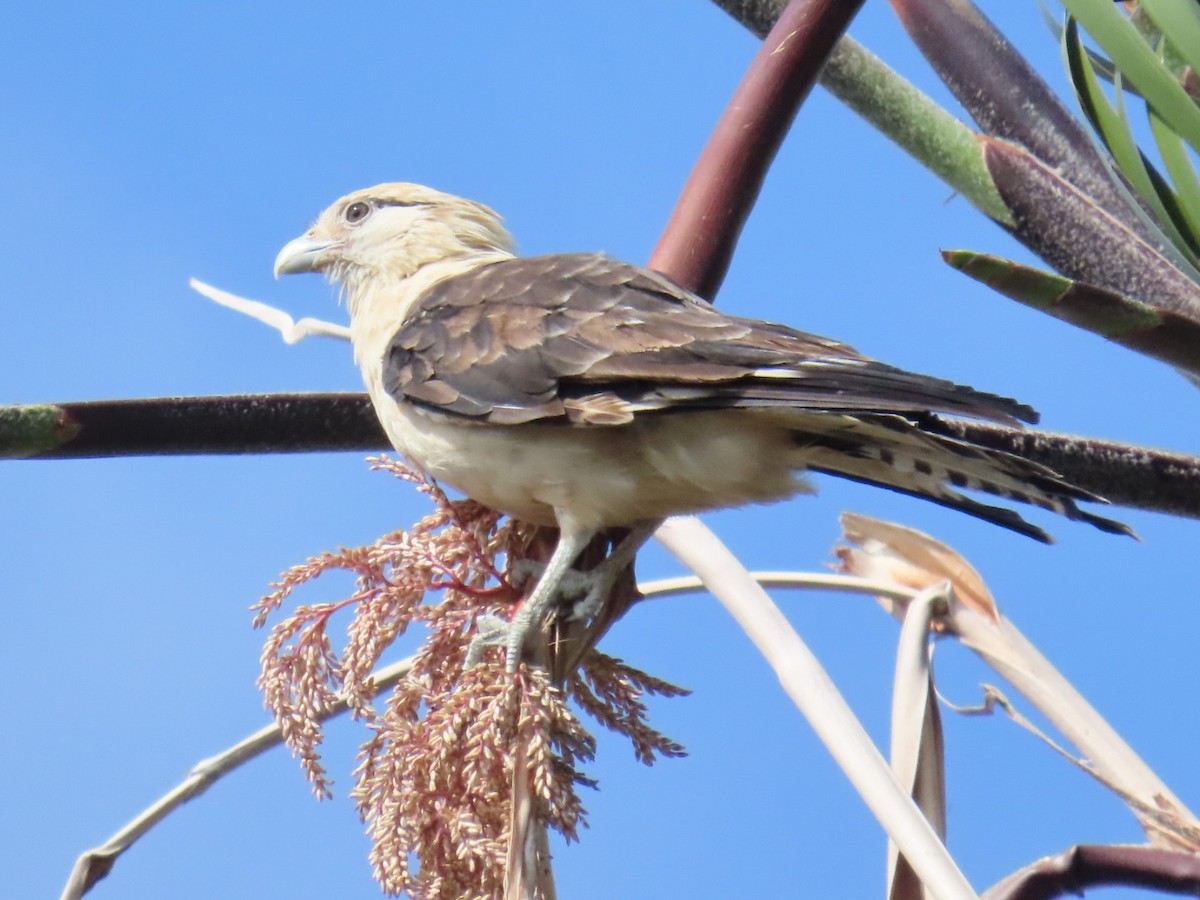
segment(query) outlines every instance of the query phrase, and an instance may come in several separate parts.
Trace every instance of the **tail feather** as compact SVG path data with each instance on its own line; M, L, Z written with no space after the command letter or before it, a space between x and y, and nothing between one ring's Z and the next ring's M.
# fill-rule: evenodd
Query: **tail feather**
M1049 468L1025 458L923 430L910 420L899 416L847 416L840 429L798 430L793 434L807 469L866 483L929 500L1050 544L1052 537L1011 509L982 503L960 493L959 489L974 491L1049 510L1070 519L1086 522L1105 532L1135 536L1127 525L1081 509L1075 501L1106 502L1101 498L1066 481Z
M936 492L916 487L904 487L894 483L834 469L810 466L810 471L833 475L844 479L887 489L956 510L1047 544L1055 543L1053 536L1043 529L1029 522L1013 509L981 503L951 490L945 489Z

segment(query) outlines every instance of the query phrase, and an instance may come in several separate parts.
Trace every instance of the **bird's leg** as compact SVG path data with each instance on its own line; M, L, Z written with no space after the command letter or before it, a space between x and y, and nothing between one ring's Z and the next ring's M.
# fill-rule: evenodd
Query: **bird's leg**
M661 520L649 520L632 525L627 535L618 543L604 560L592 569L585 572L571 571L561 584L560 593L568 598L578 597L571 607L570 619L585 619L597 614L623 571L634 561L636 554L661 524Z
M571 568L573 563L595 535L595 530L570 525L563 515L559 541L546 564L522 561L513 568L540 570L537 582L510 622L493 615L477 617L477 634L468 651L465 665L469 667L477 663L485 648L502 644L506 647L506 671L515 671L529 633L539 628L554 606L564 599L576 598L568 618L581 619L596 615L619 577L661 522L654 520L635 524L607 557L593 569L582 573Z
M560 518L560 534L558 542L534 588L523 602L507 626L506 651L506 672L515 672L529 632L538 628L559 598L559 586L578 556L591 540L595 533L594 529L583 528Z

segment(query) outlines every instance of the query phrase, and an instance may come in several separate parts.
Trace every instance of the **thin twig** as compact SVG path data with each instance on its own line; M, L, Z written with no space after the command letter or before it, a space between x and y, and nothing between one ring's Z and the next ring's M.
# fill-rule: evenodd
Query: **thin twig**
M283 742L282 731L277 723L263 728L219 754L197 763L186 779L116 832L103 844L82 854L77 860L61 896L61 900L78 900L97 882L108 874L118 858L164 818L187 802L203 793L218 780L259 755ZM380 669L374 677L377 690L389 687L407 674L416 657L410 657ZM317 718L323 721L349 711L349 704L345 698L341 698Z

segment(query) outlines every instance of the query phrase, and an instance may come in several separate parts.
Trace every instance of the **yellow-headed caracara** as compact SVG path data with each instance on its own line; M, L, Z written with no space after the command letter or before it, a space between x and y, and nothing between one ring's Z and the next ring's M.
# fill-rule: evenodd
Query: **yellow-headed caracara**
M541 624L579 553L599 530L619 525L634 532L586 581L587 605L593 609L658 521L671 515L777 500L811 490L801 476L806 471L824 472L916 495L1045 541L1048 535L1010 509L983 504L959 493L960 487L1038 506L1118 533L1126 527L1077 508L1075 499L1097 499L1033 462L927 430L933 412L1008 423L1037 421L1034 410L1012 400L875 362L841 343L766 322L728 315L654 271L595 254L571 253L520 259L496 212L477 203L414 184L392 183L355 192L333 203L304 235L285 245L275 261L275 274L319 271L341 287L348 304L354 353L378 416L395 448L424 471L478 501L531 523L558 526L560 541L507 637L507 666L515 669L528 630Z

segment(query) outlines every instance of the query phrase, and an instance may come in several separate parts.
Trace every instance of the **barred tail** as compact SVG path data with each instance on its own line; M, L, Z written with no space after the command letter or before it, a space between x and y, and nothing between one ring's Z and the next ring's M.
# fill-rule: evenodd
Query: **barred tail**
M949 507L1050 544L1054 540L1047 532L1023 518L1016 510L977 501L959 492L963 489L983 493L1051 511L1070 519L1086 522L1105 532L1136 536L1126 524L1082 510L1075 501L1106 502L1099 497L1062 479L1056 472L1029 459L926 431L906 418L882 415L846 417L839 428L814 430L796 429L793 434L807 469L890 489Z

